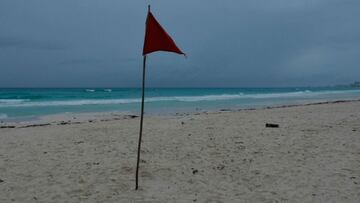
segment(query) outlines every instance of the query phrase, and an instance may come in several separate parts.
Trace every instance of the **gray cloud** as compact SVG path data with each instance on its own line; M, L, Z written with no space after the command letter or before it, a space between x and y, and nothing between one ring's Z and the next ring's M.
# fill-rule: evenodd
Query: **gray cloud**
M151 2L153 13L188 56L187 60L174 54L164 53L156 53L149 56L148 63L148 85L164 87L216 87L289 86L328 85L346 83L360 79L360 60L358 56L360 48L360 29L358 25L360 1L356 0L255 0L193 1L189 0L179 1L153 1L79 0L47 1L39 0L25 1L1 0L0 5L0 49L0 86L113 86L117 87L140 86L141 78L142 50L147 3Z
M94 59L86 58L84 59L72 59L64 60L59 63L61 65L90 65L101 64L102 62L102 60L98 59Z
M18 48L31 49L50 50L63 50L69 48L64 42L48 41L35 40L18 38L14 37L0 37L0 48Z

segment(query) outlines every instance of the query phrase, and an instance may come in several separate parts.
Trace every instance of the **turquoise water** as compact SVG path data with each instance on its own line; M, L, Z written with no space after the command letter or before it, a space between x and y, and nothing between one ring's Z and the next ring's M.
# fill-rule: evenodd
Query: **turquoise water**
M210 110L218 110L224 108L245 108L263 106L313 102L352 99L360 99L360 89L346 87L332 88L317 88L304 87L300 88L150 88L146 89L146 97L145 112L150 113L168 113L189 111ZM140 103L141 89L133 88L122 88L104 89L100 88L88 89L61 89L0 89L0 119L30 117L69 112L79 113L84 112L99 112L114 111L138 113L140 109Z

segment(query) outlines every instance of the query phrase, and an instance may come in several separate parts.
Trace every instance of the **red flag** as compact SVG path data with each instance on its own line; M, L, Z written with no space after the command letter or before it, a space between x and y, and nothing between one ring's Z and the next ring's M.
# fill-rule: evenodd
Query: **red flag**
M176 53L185 55L177 46L173 40L157 21L150 11L149 9L146 22L145 41L144 40L143 55L158 51L163 51L174 52Z

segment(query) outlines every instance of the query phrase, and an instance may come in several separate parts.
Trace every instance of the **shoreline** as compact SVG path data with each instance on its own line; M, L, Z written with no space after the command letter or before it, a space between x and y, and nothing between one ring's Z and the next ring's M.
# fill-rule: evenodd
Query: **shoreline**
M79 113L64 113L47 115L38 117L34 117L29 119L24 120L12 121L0 120L0 129L22 128L37 127L41 127L55 125L74 125L87 123L104 122L119 120L129 119L133 119L139 117L139 115L128 112L101 112ZM315 102L296 104L288 104L268 106L249 108L242 108L238 109L232 108L223 108L216 110L184 112L166 113L165 114L157 113L144 114L144 116L157 117L169 117L188 116L206 114L213 114L227 112L252 111L254 110L269 109L290 108L297 107L321 105L343 103L347 103L360 102L360 99L349 99L347 100L343 100L325 101Z
M360 89L356 88L305 87L293 88L216 88L212 89L204 88L186 90L181 88L175 93L166 89L148 89L147 94L145 111L149 115L170 115L178 113L189 113L209 111L218 111L222 109L236 111L240 109L264 108L277 106L300 105L311 103L321 103L329 101L346 100L355 100L360 99ZM13 92L2 91L0 97L0 123L34 122L45 117L57 115L71 118L71 114L77 115L84 114L108 114L112 113L129 114L138 114L140 105L140 98L133 96L138 94L126 88L125 89L113 91L112 93L106 92L89 93L77 90L63 90L49 89L45 91L41 90L21 90ZM28 95L39 95L33 98Z

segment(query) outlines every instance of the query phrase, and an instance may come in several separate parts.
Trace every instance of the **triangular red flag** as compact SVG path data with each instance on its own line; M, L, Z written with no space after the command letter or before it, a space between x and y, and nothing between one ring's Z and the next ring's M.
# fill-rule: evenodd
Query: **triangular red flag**
M160 51L165 51L172 52L185 55L177 46L173 40L157 21L150 11L149 9L146 24L145 38L143 50L143 55L146 55L153 52Z

